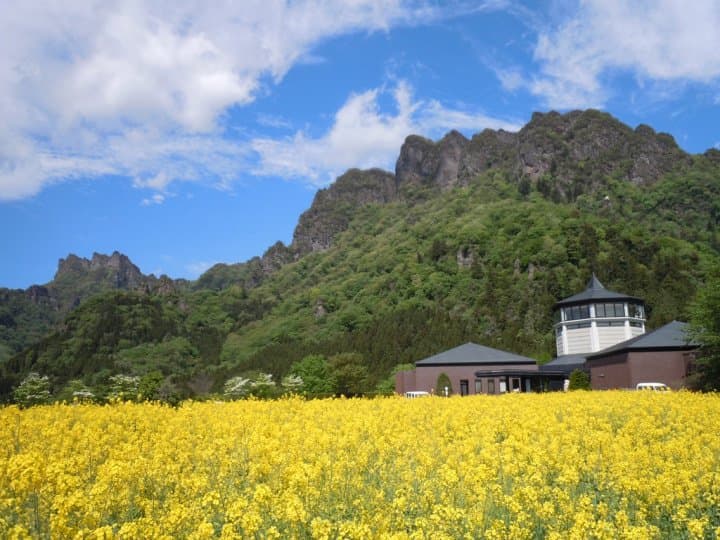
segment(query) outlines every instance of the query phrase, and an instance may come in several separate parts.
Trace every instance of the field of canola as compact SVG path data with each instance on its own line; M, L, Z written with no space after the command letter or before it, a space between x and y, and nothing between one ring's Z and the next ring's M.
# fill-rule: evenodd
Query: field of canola
M418 399L241 401L229 403L187 403L176 409L154 404L58 405L19 410L15 406L0 408L0 537L5 538L484 538L720 538L720 396L684 393L580 392L564 394L486 396Z

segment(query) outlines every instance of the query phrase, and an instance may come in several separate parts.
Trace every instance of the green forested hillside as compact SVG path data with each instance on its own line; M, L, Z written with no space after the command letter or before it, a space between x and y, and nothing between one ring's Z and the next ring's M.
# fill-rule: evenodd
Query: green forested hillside
M59 261L57 273L51 281L44 285L34 285L25 290L0 288L0 363L4 362L16 353L43 337L71 311L85 300L97 294L112 290L130 290L142 288L156 289L169 279L165 277L158 279L153 276L144 276L136 266L124 255L116 252L109 256L94 253L91 259L83 259L72 254ZM183 280L173 281L173 288L180 288L184 286Z
M398 203L366 206L328 252L312 254L282 270L250 294L275 307L262 321L235 329L227 338L221 354L222 364L230 370L271 365L279 372L306 349L298 349L297 342L311 341L317 350L331 352L345 347L362 353L378 377L398 362L413 361L466 339L546 359L553 354L551 307L556 300L582 290L593 269L608 287L645 298L649 305L649 326L654 327L685 315L684 310L709 267L718 262L718 209L720 193L717 171L699 158L697 168L687 176L667 178L650 191L619 182L609 182L607 190L579 198L574 204L553 203L535 191L523 196L498 173L485 174L473 184L429 199L423 204ZM696 210L706 204L707 213Z
M271 372L278 381L294 363L311 354L357 353L351 357L365 369L364 388L371 391L397 364L408 363L469 340L546 360L554 354L551 307L557 300L582 290L593 270L607 287L643 298L648 302L649 328L686 317L688 305L712 268L720 264L720 162L713 151L701 156L683 156L678 166L661 172L651 181L633 181L622 167L606 167L604 174L592 172L592 187L574 188L581 179L569 164L556 166L557 171L573 170L571 176L554 175L550 169L535 176L520 174L511 167L488 167L451 185L416 180L394 185L392 175L371 171L366 179L358 170L338 182L344 191L321 191L319 204L301 220L293 247L277 244L262 257L243 265L218 266L191 286L142 288L101 294L79 305L55 331L25 350L0 363L0 392L6 395L31 369L49 376L57 391L69 380L81 378L89 385L102 385L112 373L146 376L157 371L179 396L217 391L229 377L253 371ZM351 189L357 181L363 190Z

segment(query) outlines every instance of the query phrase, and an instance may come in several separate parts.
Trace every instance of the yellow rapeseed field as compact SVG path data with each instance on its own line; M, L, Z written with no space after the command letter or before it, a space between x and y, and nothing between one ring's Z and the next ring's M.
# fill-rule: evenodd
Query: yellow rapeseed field
M717 538L720 534L720 396L687 393L581 392L417 399L239 401L230 403L186 403L176 409L157 404L55 405L21 410L13 406L0 408L0 537L5 538L414 538Z

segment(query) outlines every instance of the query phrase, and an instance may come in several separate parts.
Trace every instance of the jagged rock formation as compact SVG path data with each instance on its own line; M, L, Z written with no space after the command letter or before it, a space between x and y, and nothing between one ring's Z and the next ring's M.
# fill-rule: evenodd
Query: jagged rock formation
M103 283L118 289L134 289L139 288L147 283L148 279L137 266L133 264L127 256L115 251L110 256L94 253L91 259L81 258L73 254L64 259L59 259L58 268L53 281L55 287L64 282L92 281L94 283Z
M301 215L293 236L292 249L299 255L316 251L323 251L330 247L336 234L346 229L356 209L360 206L372 203L386 203L396 199L398 195L396 177L390 173L377 169L365 170L351 169L341 176L328 188L318 191L309 210Z
M377 169L365 170L352 169L338 178L334 184L318 192L310 209L300 216L291 247L296 256L329 249L336 235L346 229L358 207L372 203L385 203L403 198L403 188L407 186L423 186L442 191L469 184L480 174L491 169L501 170L512 180L529 190L534 186L545 195L559 201L571 201L581 194L599 189L609 176L644 185L652 184L664 175L688 162L690 156L681 150L670 135L658 133L648 126L642 125L633 130L608 114L593 110L560 113L554 112L533 114L531 121L517 133L487 129L469 139L453 130L437 142L415 135L408 136L401 148L394 174Z
M436 143L417 136L407 137L395 167L399 186L408 183L424 183L444 189L465 185L478 174L492 168L504 168L517 182L525 177L536 183L544 174L551 174L560 186L565 187L574 182L587 183L594 176L615 175L638 184L651 184L689 157L677 145L670 135L656 133L650 126L640 125L634 130L605 113L589 110L560 114L555 112L534 114L530 122L516 133L486 129L469 140L454 130ZM572 199L572 194L565 190L562 194L567 200Z
M149 292L167 284L151 275L147 276L126 256L116 251L110 255L94 253L91 259L82 258L72 254L59 261L57 270L53 280L44 285L33 285L25 290L0 289L0 346L5 346L10 350L16 352L45 333L71 310L76 307L84 300L95 294L111 290L143 290ZM177 287L180 282L173 281L172 287Z

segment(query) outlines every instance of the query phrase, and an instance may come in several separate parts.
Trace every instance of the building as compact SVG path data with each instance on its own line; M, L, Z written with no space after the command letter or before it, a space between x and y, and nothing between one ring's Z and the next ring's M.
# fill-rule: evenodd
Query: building
M465 344L416 362L414 370L398 373L396 377L396 392L403 394L408 391L435 391L439 375L443 373L448 376L453 392L463 395L558 390L566 388L571 373L577 369L589 372L592 389L633 388L640 382L662 382L673 388L682 388L686 377L692 368L696 346L685 339L685 323L674 322L647 334L645 332L645 305L642 299L606 289L593 273L584 291L559 301L553 307L557 357L541 367L534 359L472 343Z
M590 373L592 389L635 388L638 383L649 382L663 383L671 388L678 389L684 387L686 378L692 371L698 345L690 340L687 335L687 323L674 321L655 330L620 343L596 353L587 356L586 367Z
M539 391L545 389L562 389L564 377L562 373L545 371L541 373L535 359L472 343L467 343L416 362L414 370L397 373L396 379L396 392L402 394L409 391L422 391L435 392L439 376L444 373L450 380L450 390L461 395L484 394L496 394L508 392L522 392Z
M645 307L642 299L606 289L593 273L586 290L557 302L553 307L557 354L558 358L568 355L582 355L596 352L645 333Z

